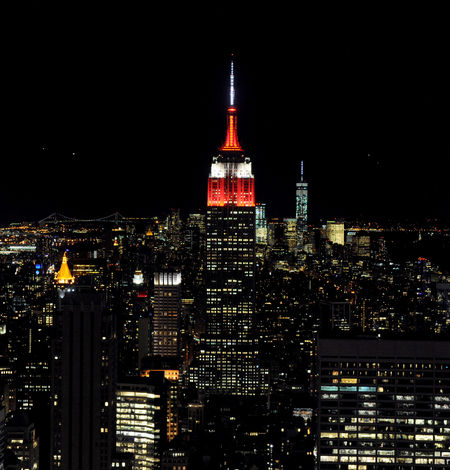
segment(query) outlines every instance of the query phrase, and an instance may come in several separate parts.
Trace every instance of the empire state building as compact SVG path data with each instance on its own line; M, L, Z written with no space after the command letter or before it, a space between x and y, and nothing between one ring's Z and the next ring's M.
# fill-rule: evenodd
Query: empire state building
M209 176L206 223L206 304L207 322L206 333L200 340L200 353L196 380L198 389L214 394L253 395L261 388L261 375L258 363L258 341L254 331L255 299L255 203L254 180L250 158L245 156L237 136L237 109L234 101L234 70L231 62L230 87L230 101L227 113L227 132L225 142L213 159Z

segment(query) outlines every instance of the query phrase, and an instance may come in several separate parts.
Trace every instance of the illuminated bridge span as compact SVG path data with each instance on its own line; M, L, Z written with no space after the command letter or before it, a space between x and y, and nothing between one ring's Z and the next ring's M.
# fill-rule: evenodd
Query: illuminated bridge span
M107 216L103 217L87 219L82 219L70 217L64 215L56 212L54 212L48 216L38 222L41 225L45 224L72 223L113 223L117 224L121 222L135 222L139 220L148 220L145 218L129 218L125 217L118 212L116 212Z

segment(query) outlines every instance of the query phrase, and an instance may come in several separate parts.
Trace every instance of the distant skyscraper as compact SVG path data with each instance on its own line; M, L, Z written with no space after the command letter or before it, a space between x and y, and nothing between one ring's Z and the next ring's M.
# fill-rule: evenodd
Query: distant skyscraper
M344 223L340 222L332 221L327 221L326 230L326 236L328 240L332 243L341 245L345 245L345 236Z
M303 165L303 161L301 161L300 181L296 185L296 209L297 231L300 237L302 231L303 232L307 231L308 215L308 183L304 181Z
M181 274L172 272L162 272L154 274L154 304L153 327L153 355L165 357L178 357L179 353L179 340L180 322L181 300Z
M256 243L267 244L268 238L268 233L266 213L266 203L257 203L256 206Z
M220 149L219 155L213 158L208 184L208 192L206 224L206 296L207 330L200 343L201 350L198 369L198 388L207 392L246 395L253 395L260 386L260 373L258 365L258 344L254 332L255 294L255 207L254 178L250 159L243 154L243 150L238 141L236 119L237 110L234 104L234 75L232 62L230 80L230 103L227 113L227 133L225 143Z
M284 232L284 237L289 251L293 250L296 246L298 237L297 236L298 233L297 228L297 220L292 218L286 218L283 220L285 225Z
M361 257L370 257L371 251L371 244L370 235L362 233L357 233L353 241L353 250L355 255Z
M116 365L116 337L113 318L107 307L104 294L87 288L77 287L60 291L53 357L52 392L52 447L51 451L52 469L73 470L110 470L114 436Z
M450 407L450 342L433 341L384 340L363 338L359 339L320 339L318 350L319 401L317 446L319 470L386 469L437 469L442 470L450 468L450 453L448 443L450 439L449 411Z

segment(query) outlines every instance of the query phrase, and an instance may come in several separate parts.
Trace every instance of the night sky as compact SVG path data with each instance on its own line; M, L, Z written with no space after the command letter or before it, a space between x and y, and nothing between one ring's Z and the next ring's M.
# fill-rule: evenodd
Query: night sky
M425 217L449 215L449 86L450 29L445 11L423 5L417 10L407 4L382 8L376 2L362 9L354 5L293 9L280 3L276 10L264 9L256 3L243 9L241 2L226 2L222 6L162 5L139 9L124 1L119 8L107 3L82 9L76 1L69 6L43 6L39 2L4 17L7 38L3 61L2 112L5 120L1 162L0 221L37 220L55 211L72 216L103 216L118 210L125 215L153 215L175 206L187 211L205 207L207 178L211 159L224 139L230 52L235 52L239 139L254 164L257 201L266 202L270 216L293 217L296 181L301 158L305 161L305 174L310 186L311 210L314 219L349 216Z

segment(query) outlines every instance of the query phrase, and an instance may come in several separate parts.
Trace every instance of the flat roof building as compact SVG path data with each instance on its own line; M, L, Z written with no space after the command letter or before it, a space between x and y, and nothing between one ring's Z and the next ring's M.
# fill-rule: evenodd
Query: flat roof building
M450 469L450 342L398 340L361 339L320 339L318 347L318 390L319 396L317 441L319 470L378 470L382 468L409 469Z

